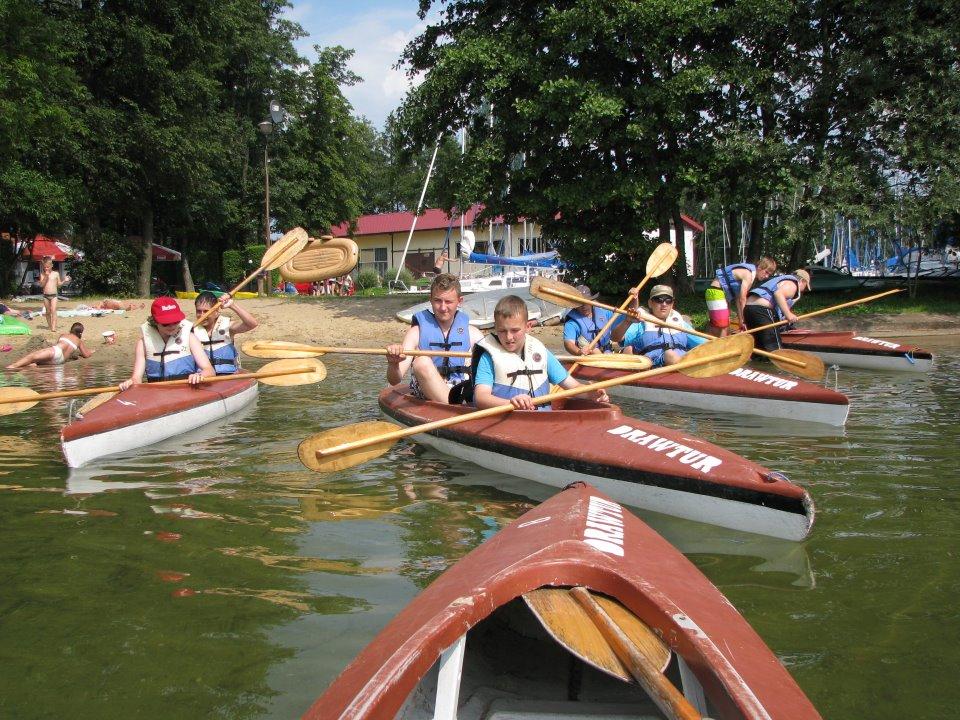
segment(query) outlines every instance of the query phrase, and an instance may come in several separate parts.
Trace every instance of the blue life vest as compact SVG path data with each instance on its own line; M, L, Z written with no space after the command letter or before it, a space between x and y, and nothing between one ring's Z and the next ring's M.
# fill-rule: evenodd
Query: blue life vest
M230 331L231 320L228 316L220 315L210 333L203 327L195 326L193 331L200 341L217 375L233 374L237 372L239 368L238 353L231 336Z
M145 349L145 370L148 382L185 378L194 373L199 371L189 346L192 324L185 319L180 322L180 328L165 341L156 328L146 322L140 327Z
M493 362L494 380L491 392L496 397L507 399L525 394L535 398L548 394L550 389L547 367L549 352L542 342L530 335L526 335L524 348L520 354L508 351L503 348L496 336L491 334L483 338L475 348L474 353L479 361L479 352L488 352ZM551 409L549 405L537 406L537 410L544 411Z
M423 310L413 316L414 322L419 328L419 336L418 349L463 352L469 352L471 348L469 318L462 310L457 311L449 332L445 336L431 310ZM441 376L449 383L459 383L469 377L470 369L467 364L467 358L433 357L432 360Z
M574 309L569 312L566 317L566 322L573 322L577 324L579 331L579 336L584 338L589 342L595 338L597 333L608 321L612 314L608 310L592 308L591 316L584 316ZM610 333L608 329L595 346L604 352L612 351Z
M716 276L722 289L726 295L729 303L734 303L741 290L741 281L734 275L734 270L741 268L746 269L753 273L756 273L756 265L744 262L729 265L716 271Z
M785 299L790 309L801 297L799 278L793 275L786 274L773 277L768 280L759 286L752 289L750 293L770 302L778 320L784 319L781 311L775 299L774 295L779 284L785 280L790 280L796 283L797 287L797 293L794 297Z
M663 327L644 320L642 324L642 332L632 345L636 353L646 355L658 350L679 349L688 349L689 338L685 332ZM672 310L665 321L673 325L684 326L684 319L677 310Z

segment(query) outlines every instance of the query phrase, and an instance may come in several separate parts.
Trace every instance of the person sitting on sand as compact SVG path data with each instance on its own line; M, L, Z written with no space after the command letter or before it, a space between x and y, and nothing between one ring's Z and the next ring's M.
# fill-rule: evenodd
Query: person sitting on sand
M783 320L793 323L798 319L792 311L792 307L800 299L801 293L811 288L810 274L805 270L800 269L791 274L775 276L750 291L743 319L747 328L756 328ZM781 348L778 328L770 328L755 334L756 347L769 351Z
M568 390L580 386L579 382L570 376L553 354L537 339L526 333L533 324L529 322L526 304L519 296L509 295L500 299L494 310L494 333L483 338L474 349L475 368L473 396L476 406L481 409L509 404L520 410L551 410L549 405L534 406L533 399L548 394L552 383ZM608 402L609 398L604 390L585 394L600 402Z
M52 332L56 332L57 316L57 302L60 286L70 283L70 276L61 277L58 271L53 269L53 260L52 256L46 256L42 263L42 270L39 278L48 327Z
M86 346L82 340L84 329L83 324L76 322L72 325L69 333L60 336L54 345L30 353L19 360L7 366L7 369L18 369L29 366L62 365L68 360L83 358L89 358L95 352Z
M613 340L621 343L626 352L647 356L653 363L654 368L678 363L690 348L702 341L692 339L685 332L664 327L648 320L632 321L629 316L625 316L612 331ZM674 290L668 285L659 284L651 289L648 301L649 313L639 312L641 318L652 316L656 320L692 330L693 329L675 308ZM629 309L637 312L638 304L636 292L631 292L632 297Z
M145 307L145 303L141 302L137 304L131 301L124 303L115 299L104 299L92 307L96 309L109 310L123 310L128 312L137 309L141 309Z
M221 305L205 319L201 325L194 325L193 331L200 341L206 354L218 375L231 374L237 372L240 366L239 355L233 341L233 336L255 329L259 323L252 315L241 307L227 293L220 297ZM196 313L198 317L217 304L218 298L211 292L201 292L195 300ZM233 310L240 320L233 320L228 316L221 314L221 310Z
M469 318L459 307L463 300L459 278L445 272L433 278L430 288L430 310L423 310L414 315L411 327L400 344L392 344L387 347L387 383L400 384L408 369L412 367L411 387L417 397L445 403L451 402L451 390L466 381L469 376L469 358L433 357L420 356L415 358L405 356L403 351L412 349L470 352L476 342L482 339L482 333L469 324Z
M586 303L567 312L563 328L563 344L568 353L575 355L582 355L601 329L605 326L613 314L609 311ZM612 351L610 333L608 329L603 335L601 340L595 344L591 351L594 354ZM585 299L593 300L598 296L586 285L578 285L576 289Z
M130 378L120 383L119 387L121 391L142 383L145 372L149 382L187 378L191 385L198 385L204 377L213 377L215 373L198 338L191 331L192 326L174 299L167 296L160 296L153 301L150 315L140 328L141 336L136 343L133 370Z

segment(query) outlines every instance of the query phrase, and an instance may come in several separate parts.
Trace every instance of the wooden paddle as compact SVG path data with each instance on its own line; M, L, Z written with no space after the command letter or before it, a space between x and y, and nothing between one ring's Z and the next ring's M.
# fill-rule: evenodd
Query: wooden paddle
M377 421L346 426L314 435L301 442L298 448L298 454L302 463L313 471L326 472L348 468L383 454L399 439L474 420L510 413L515 409L511 403L454 416L415 426L397 429L397 425ZM753 348L753 339L742 333L699 346L686 355L680 363L656 369L627 374L619 377L548 394L533 399L533 405L543 405L558 400L663 374L679 371L693 377L705 377L725 374L746 362Z
M658 245L649 257L646 266L646 273L644 277L634 290L638 294L651 277L658 277L668 271L672 266L678 255L677 249L669 243L665 242ZM603 335L612 328L613 324L618 320L615 312L608 321L584 349L583 355L589 355L599 342ZM626 309L630 302L632 295L628 294L621 306L621 310ZM530 293L534 295L534 287L541 278L537 276L531 285ZM569 370L572 374L582 362L573 365Z
M250 340L243 343L241 349L245 354L259 358L299 358L316 357L331 353L387 356L387 350L382 348L340 347L317 346L281 341L258 340ZM593 367L612 369L643 370L651 366L652 362L644 356L626 355L595 354L583 357L564 355L556 356L562 362L573 362L579 360L583 364ZM411 350L404 351L404 355L415 356L470 358L472 353L456 351Z
M657 325L705 338L714 341L715 337L692 329L687 329L658 319L649 314L641 315L636 312L618 308L582 297L575 288L567 284L551 280L541 284L534 290L531 286L531 294L542 299L571 307L587 304L609 310L615 313L641 320L647 320ZM769 358L775 365L783 370L808 379L819 380L825 376L825 366L821 359L812 354L794 350L779 350L770 352L755 348L753 353Z
M286 233L276 242L270 245L264 254L259 267L228 292L231 297L252 281L260 272L272 270L278 268L299 253L307 243L309 239L307 231L300 227L296 227ZM199 316L193 326L198 326L222 305L222 300L218 299L216 303Z
M320 361L308 359L278 360L264 366L260 371L251 373L239 373L202 378L201 385L238 379L257 379L265 384L277 386L288 386L321 382L326 378L326 369ZM42 393L26 387L0 387L0 415L8 415L24 411L36 405L39 401L67 397L75 397L121 391L119 385ZM173 380L150 383L151 387L161 387L185 385L190 384L188 379Z
M797 316L798 320L814 317L841 309L876 300L897 293L903 292L905 288L898 288L856 300L847 302ZM743 331L747 333L754 333L786 324L790 321L783 320Z

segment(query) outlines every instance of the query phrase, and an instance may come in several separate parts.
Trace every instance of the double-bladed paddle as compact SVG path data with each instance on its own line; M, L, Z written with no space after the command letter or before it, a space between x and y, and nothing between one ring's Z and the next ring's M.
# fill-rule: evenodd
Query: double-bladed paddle
M239 373L202 378L200 385L239 379L256 379L265 384L277 386L288 386L314 383L323 381L326 376L326 369L320 361L313 359L290 359L274 361L263 366L260 371L249 373ZM7 415L24 411L36 405L39 401L58 398L97 395L101 393L121 391L119 386L100 387L41 393L27 387L0 387L0 415ZM190 384L188 378L150 383L150 387L164 387Z
M296 227L286 233L278 240L270 245L264 253L259 267L245 278L228 293L232 297L256 277L260 272L272 270L278 268L298 254L306 245L309 239L307 231L300 227ZM222 300L218 300L215 304L199 316L193 326L198 326L222 305Z
M242 344L241 349L247 355L259 358L299 358L316 357L331 353L387 356L388 352L383 348L339 347L333 346L318 346L282 341L260 340L249 340ZM645 356L598 354L581 357L564 355L556 356L562 362L580 361L584 365L608 369L642 370L652 366L651 361ZM414 356L470 358L472 353L456 351L413 350L404 350L403 355Z
M713 342L716 338L705 333L672 324L647 314L641 315L636 312L612 306L582 297L572 285L539 277L534 279L530 289L531 295L547 301L572 307L587 304L612 311L615 315L619 314L641 321L649 321L656 325L706 338ZM801 351L781 349L773 352L769 352L755 348L753 353L769 358L775 365L783 370L808 379L821 380L825 373L825 366L821 359L814 355Z
M348 468L384 454L399 439L474 420L510 413L515 409L511 403L401 429L393 423L374 421L349 425L320 433L303 440L298 447L299 458L306 467L319 472L329 472ZM679 363L656 369L627 374L619 377L548 394L533 399L533 405L543 405L559 400L659 375L678 371L693 377L707 377L725 374L744 364L753 349L753 338L745 334L736 334L695 348Z

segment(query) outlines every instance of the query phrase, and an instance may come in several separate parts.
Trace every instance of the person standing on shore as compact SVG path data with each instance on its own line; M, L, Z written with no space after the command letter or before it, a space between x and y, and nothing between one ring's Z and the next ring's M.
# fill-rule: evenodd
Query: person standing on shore
M756 328L783 320L791 324L797 321L797 317L792 311L792 307L811 286L811 279L808 271L800 269L790 274L773 277L751 291L745 309L744 322L748 329ZM778 350L781 346L778 327L772 327L755 334L756 345L766 351Z
M728 336L730 321L730 307L735 305L742 326L744 318L744 311L749 293L755 282L762 283L772 276L777 270L776 262L768 257L762 257L756 265L744 262L732 264L717 270L716 277L704 293L707 306L709 319L707 333L721 337Z
M57 302L60 286L70 283L70 276L61 277L58 271L54 270L52 256L46 256L43 260L41 273L39 279L49 331L55 332L57 321Z

